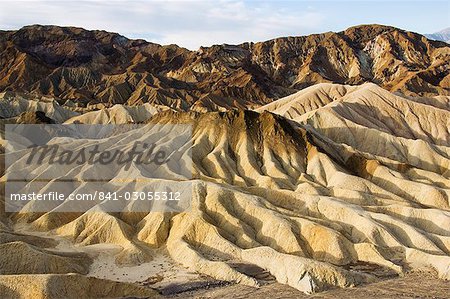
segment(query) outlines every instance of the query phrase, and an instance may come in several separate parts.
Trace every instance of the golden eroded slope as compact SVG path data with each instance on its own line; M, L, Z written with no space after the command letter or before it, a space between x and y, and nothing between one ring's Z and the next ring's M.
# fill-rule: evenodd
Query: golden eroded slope
M426 267L434 270L441 279L450 279L450 223L449 120L448 97L408 98L392 94L372 84L355 87L327 84L321 84L262 108L260 112L238 110L205 113L164 111L152 116L148 122L160 124L189 123L193 126L192 153L194 174L191 209L182 213L108 213L98 206L85 213L57 213L57 207L53 212L37 214L24 212L3 215L3 232L12 231L22 224L29 230L47 232L63 237L81 248L106 243L119 246L114 258L119 265L134 265L152 261L161 249L174 261L196 272L206 274L216 279L256 286L261 283L259 278L248 273L242 265L253 265L266 270L280 282L309 293L335 287L348 287L402 274L411 269ZM48 250L22 244L17 238L11 238L5 243L21 250L8 251L11 259L20 252L32 251L34 255L48 254ZM72 259L81 258L89 264L90 258L70 255L62 268L56 256L52 258L61 270L71 266ZM143 136L146 130L133 132L130 136ZM28 167L20 159L13 167ZM10 274L20 274L18 269L11 267ZM125 173L119 169L114 169L119 176ZM48 269L39 273L57 273Z

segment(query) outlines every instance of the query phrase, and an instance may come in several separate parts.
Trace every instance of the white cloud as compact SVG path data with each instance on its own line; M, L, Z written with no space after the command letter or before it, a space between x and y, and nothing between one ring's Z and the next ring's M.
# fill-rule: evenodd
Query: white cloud
M325 16L315 11L306 5L297 5L293 8L284 8L277 2L212 1L208 0L202 1L76 1L0 1L0 29L17 29L25 25L34 24L52 24L66 26L76 26L91 29L101 29L120 33L128 37L139 38L144 38L150 41L165 44L174 43L192 49L196 49L201 45L206 46L225 43L239 43L247 41L259 41L286 35L301 35L317 31L323 21Z

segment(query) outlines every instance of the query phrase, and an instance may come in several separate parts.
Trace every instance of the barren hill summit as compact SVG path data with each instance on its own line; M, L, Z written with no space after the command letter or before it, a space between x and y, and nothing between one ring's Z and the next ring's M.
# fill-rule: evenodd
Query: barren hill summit
M81 28L33 25L14 31L0 31L0 91L32 92L65 100L71 100L82 106L103 103L107 105L122 104L132 105L146 103L168 106L178 110L192 110L201 111L222 110L233 107L246 108L256 108L315 84L325 82L356 85L366 82L373 82L390 91L398 91L407 95L448 95L450 91L449 63L450 46L443 42L429 40L424 36L392 27L377 25L364 25L353 27L338 33L330 32L305 36L277 38L269 41L236 45L217 45L193 51L174 45L163 46L145 41L128 39L118 34L101 31L89 31Z

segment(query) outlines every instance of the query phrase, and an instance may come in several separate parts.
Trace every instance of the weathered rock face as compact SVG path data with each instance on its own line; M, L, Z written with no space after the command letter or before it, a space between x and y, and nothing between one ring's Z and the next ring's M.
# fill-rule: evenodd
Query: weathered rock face
M23 113L30 115L36 115L37 118L44 120L45 116L51 119L58 123L61 123L70 118L78 115L78 113L72 110L73 107L69 107L65 105L60 105L56 99L41 96L11 92L0 93L0 119L13 119L17 121ZM28 123L25 119L24 123ZM45 123L49 123L48 119Z
M174 45L162 46L141 40L130 40L117 34L100 31L89 31L78 28L67 28L51 26L29 26L16 31L0 31L0 90L31 91L59 97L64 100L73 100L82 105L101 103L130 105L144 103L163 105L182 110L219 110L232 107L257 107L316 83L327 82L358 84L365 82L374 82L388 90L413 95L449 94L450 84L449 70L450 52L449 44L427 40L424 36L391 27L375 25L351 27L343 32L318 34L308 36L280 38L264 42L243 44L234 46L224 45L202 48L195 52Z
M53 298L81 298L85 299L94 298L117 298L124 297L147 298L161 298L157 292L148 288L127 283L122 283L90 277L83 276L78 274L71 273L66 275L47 275L43 274L33 275L14 275L0 276L0 291L5 298L15 298L13 299L28 298L44 299Z
M216 279L256 286L261 282L235 264L252 265L266 270L278 280L308 294L333 287L350 287L402 274L411 269L430 267L441 279L450 279L450 172L449 97L409 98L393 94L373 84L346 86L326 83L313 86L255 111L233 110L225 112L181 112L170 110L154 113L147 122L160 124L177 123L192 123L192 142L193 178L192 201L190 210L180 213L105 213L98 205L85 213L29 213L25 211L0 217L4 224L5 248L18 248L8 252L8 260L20 259L25 255L47 259L54 267L49 269L36 262L32 271L43 274L75 272L83 274L91 261L90 257L59 252L49 257L50 240L14 234L13 227L27 224L28 229L51 233L77 245L79 250L106 243L120 248L112 254L118 264L133 265L152 260L158 250L163 250L174 261L198 273L206 274ZM23 273L20 265L5 263L10 274ZM12 167L32 171L21 159ZM118 109L117 114L128 115L125 109ZM127 117L115 117L117 121L128 121ZM145 130L133 134L144 136ZM79 167L80 174L89 170ZM124 173L117 167L117 176Z
M338 287L349 287L401 274L412 268L430 267L441 278L450 280L450 145L449 46L400 29L373 25L354 27L343 32L284 38L253 44L215 46L194 52L175 46L162 46L139 40L130 40L112 33L46 26L32 26L13 32L0 32L0 91L0 123L191 123L193 128L192 141L193 179L187 178L193 185L191 210L180 213L106 213L99 204L85 213L61 213L57 209L47 213L5 213L4 196L0 196L0 250L6 253L1 260L0 290L12 298L39 297L45 298L155 296L155 291L136 285L149 277L113 277L101 266L100 251L112 258L109 269L134 272L143 263L156 263L160 255L174 262L164 273L176 264L217 279L257 286L261 281L245 269L250 266L263 269L280 282L307 293ZM33 173L37 171L19 159L12 167ZM119 178L125 172L121 167L110 171ZM72 171L81 175L89 169L81 167ZM257 107L256 111L229 108ZM8 176L1 164L2 181ZM5 139L0 150L4 157ZM135 134L144 137L144 130ZM44 171L52 172L51 165Z

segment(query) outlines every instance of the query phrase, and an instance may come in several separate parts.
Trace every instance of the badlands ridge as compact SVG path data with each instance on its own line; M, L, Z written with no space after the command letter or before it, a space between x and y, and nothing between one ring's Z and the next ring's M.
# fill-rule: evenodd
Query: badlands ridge
M106 296L111 297L158 297L159 293L145 284L151 274L159 279L149 285L160 290L171 281L166 273L189 271L219 280L254 286L265 284L266 280L248 270L253 267L265 272L267 276L308 294L336 287L352 287L402 275L413 269L430 269L441 279L450 280L450 97L443 95L415 97L396 94L370 83L355 86L321 83L253 110L233 110L203 113L147 104L130 107L118 105L93 111L51 98L10 92L1 94L0 113L4 123L153 123L162 124L187 123L192 125L193 184L191 210L180 213L107 213L99 205L84 213L31 212L6 213L0 208L1 263L0 292L15 297L45 298ZM144 272L158 264L166 266L159 272ZM23 167L24 171L33 171L19 161L12 167ZM2 184L6 181L9 170L4 170ZM108 263L103 252L114 258ZM112 266L109 274L100 268ZM138 272L144 276L133 277Z

